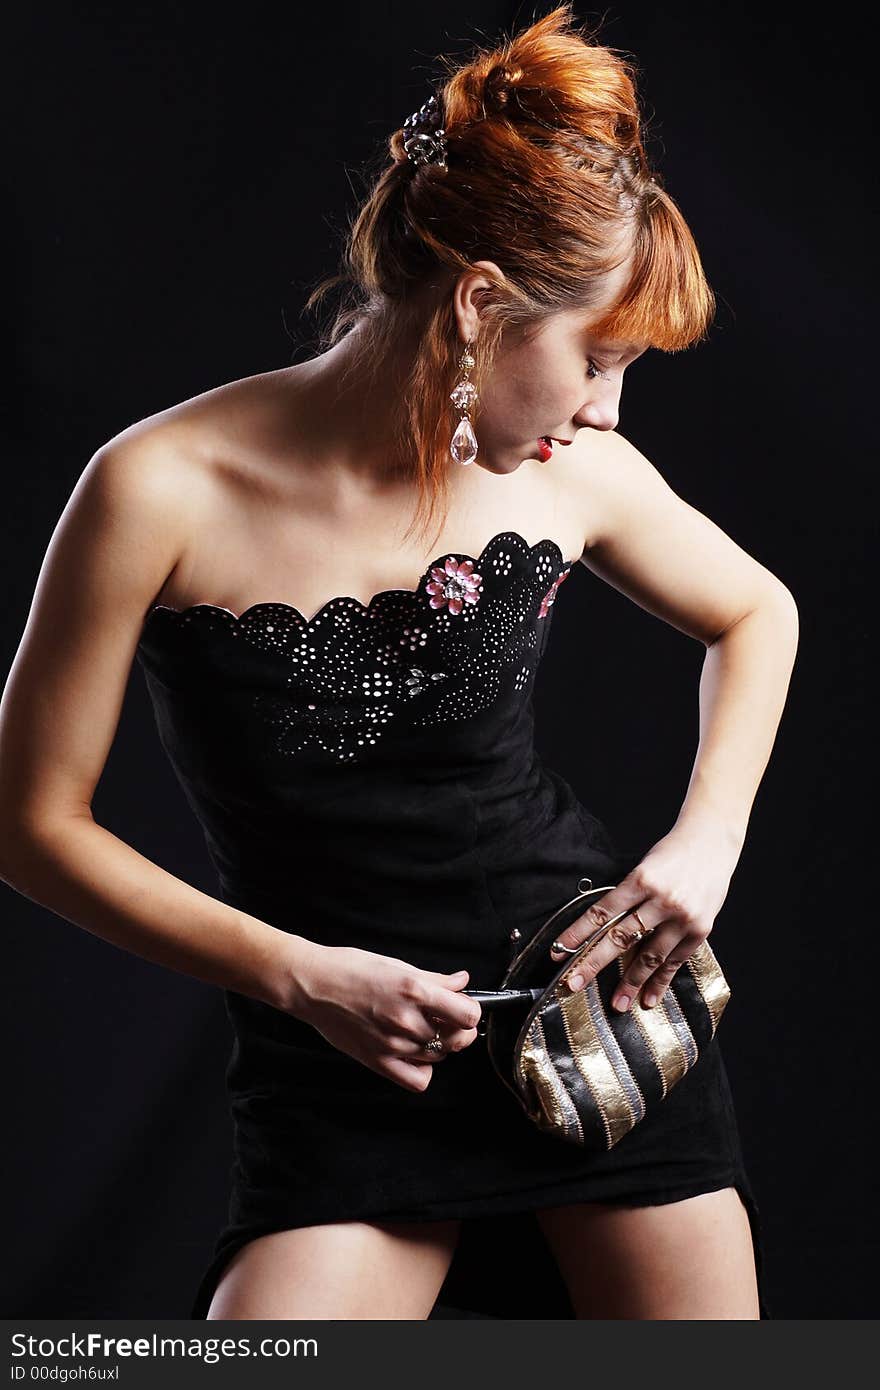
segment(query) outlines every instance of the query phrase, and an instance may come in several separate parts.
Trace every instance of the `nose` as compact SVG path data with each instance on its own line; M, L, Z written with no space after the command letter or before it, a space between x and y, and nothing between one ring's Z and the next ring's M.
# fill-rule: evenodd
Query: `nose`
M609 400L593 402L584 406L575 418L580 425L603 431L611 431L616 429L619 422L619 414L616 401Z
M619 406L622 387L623 372L617 372L594 385L591 391L589 400L583 404L576 418L579 424L596 430L611 431L616 430L619 420Z

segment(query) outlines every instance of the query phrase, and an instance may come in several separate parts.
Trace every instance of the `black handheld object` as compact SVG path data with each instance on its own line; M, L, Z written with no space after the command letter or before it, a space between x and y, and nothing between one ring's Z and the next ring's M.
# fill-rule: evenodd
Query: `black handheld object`
M541 988L509 989L490 990L470 989L466 988L458 992L479 1002L483 1008L499 1007L517 1003L524 1003L533 1004L545 991Z

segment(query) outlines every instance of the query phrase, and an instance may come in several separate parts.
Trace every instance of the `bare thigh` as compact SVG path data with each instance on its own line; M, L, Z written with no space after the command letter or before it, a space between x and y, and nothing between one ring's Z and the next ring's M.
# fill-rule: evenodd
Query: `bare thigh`
M664 1205L637 1207L597 1203L579 1204L542 1210L535 1213L563 1275L577 1318L642 1320L665 1319L703 1320L760 1319L752 1238L747 1213L737 1190L731 1187Z
M347 1221L279 1231L255 1238L237 1251L224 1269L207 1314L207 1319L335 1319L342 1320L425 1319L430 1314L457 1245L460 1220L410 1223Z

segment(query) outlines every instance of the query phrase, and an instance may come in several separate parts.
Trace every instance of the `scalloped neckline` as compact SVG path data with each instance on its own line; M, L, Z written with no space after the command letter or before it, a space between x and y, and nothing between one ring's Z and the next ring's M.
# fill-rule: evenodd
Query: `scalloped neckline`
M282 600L264 600L251 604L239 613L219 604L200 602L177 608L166 604L156 603L149 610L143 624L143 630L156 613L165 612L181 617L200 611L222 612L238 623L264 609L280 610L294 615L308 628L332 606L342 602L353 604L367 614L382 600L395 595L416 596L433 569L444 564L450 558L471 562L476 573L494 545L507 538L513 538L524 546L529 557L544 546L551 546L556 553L562 569L570 568L578 559L565 560L561 546L552 538L544 537L532 545L518 532L509 530L495 533L476 557L460 551L445 551L432 560L422 574L415 588L390 588L375 592L366 604L350 595L336 595L323 602L311 617L307 618L297 606Z

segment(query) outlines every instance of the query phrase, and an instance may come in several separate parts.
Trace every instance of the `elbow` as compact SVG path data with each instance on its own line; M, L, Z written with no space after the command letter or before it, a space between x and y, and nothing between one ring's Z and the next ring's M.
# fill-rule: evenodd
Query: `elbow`
M790 589L779 581L763 602L758 604L757 611L766 613L768 623L772 623L775 637L781 647L789 647L793 661L797 651L799 642L799 613L796 601Z
M774 611L778 611L790 624L796 637L799 631L799 612L796 601L792 592L786 585L779 581L774 591L771 603L775 605Z
M0 880L16 891L31 897L34 880L52 857L54 848L64 834L70 819L27 818L19 816L0 817Z
M774 579L772 583L764 586L760 595L746 609L706 642L707 647L711 647L743 623L753 620L765 620L771 622L781 636L788 635L796 648L799 635L799 613L793 593L780 581Z
M25 866L34 858L35 848L40 842L39 837L22 825L20 821L5 819L0 824L0 880L18 892L26 891L21 887L26 874Z

